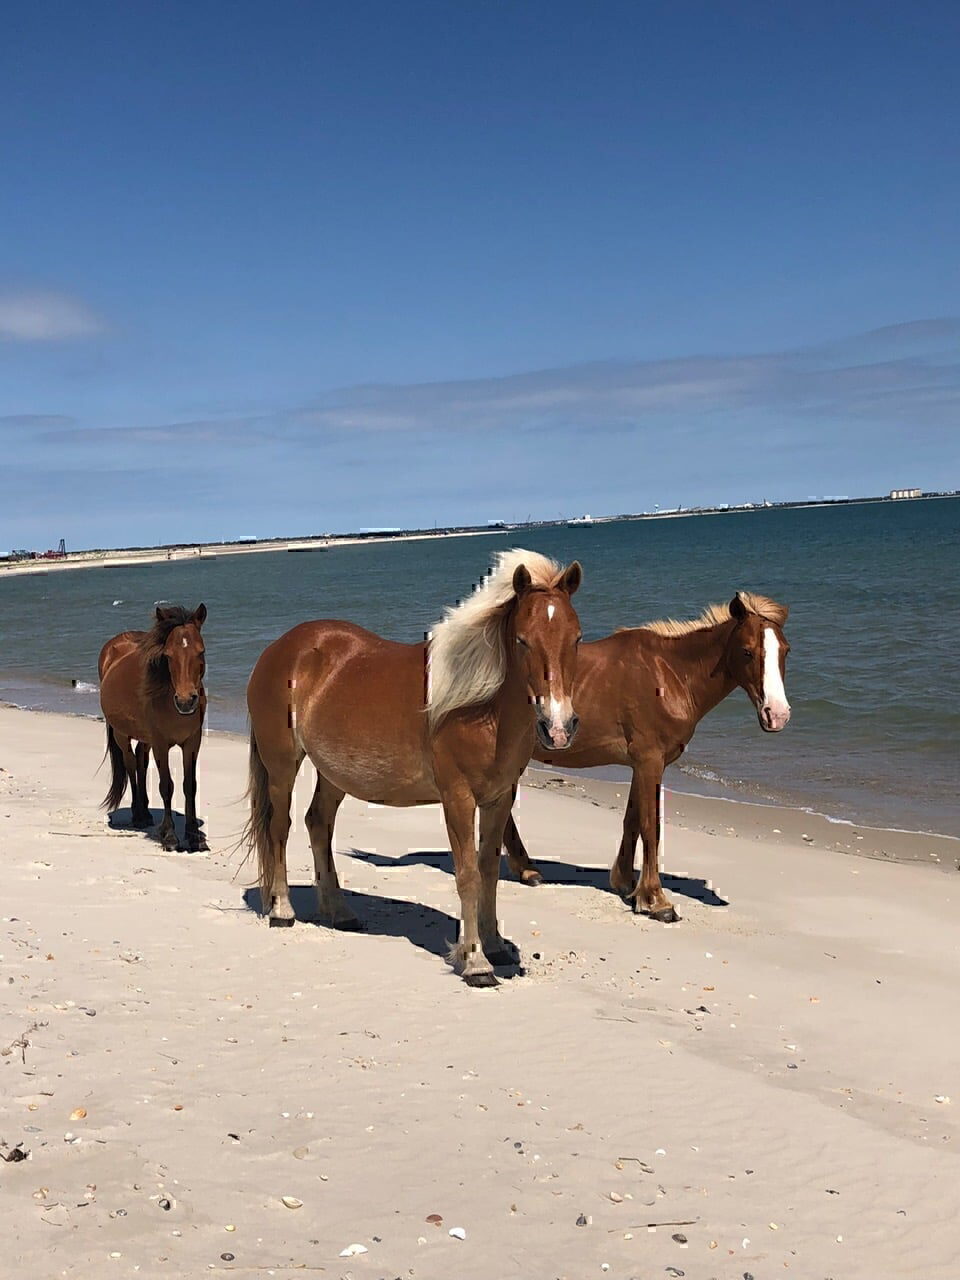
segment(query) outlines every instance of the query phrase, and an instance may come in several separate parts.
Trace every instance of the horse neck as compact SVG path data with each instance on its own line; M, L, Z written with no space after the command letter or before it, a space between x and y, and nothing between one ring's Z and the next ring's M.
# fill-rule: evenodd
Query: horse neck
M146 658L143 663L142 686L144 696L153 701L161 700L171 693L173 688L168 661L164 656L153 663Z
M665 637L664 655L684 683L694 705L697 722L736 689L736 683L722 666L723 655L734 624L732 620L674 637Z

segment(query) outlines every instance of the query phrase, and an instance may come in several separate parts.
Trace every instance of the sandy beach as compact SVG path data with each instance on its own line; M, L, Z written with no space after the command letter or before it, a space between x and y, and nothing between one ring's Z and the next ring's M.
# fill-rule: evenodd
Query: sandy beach
M490 536L503 533L504 529L492 528L488 530L427 531L385 535L345 536L269 539L247 542L212 543L183 546L162 546L143 548L121 548L93 551L68 552L64 557L11 560L0 560L0 577L47 573L78 569L103 568L161 563L216 559L224 556L247 555L277 551L319 553L331 548L363 544L389 542L414 542L443 538Z
M958 1167L957 842L838 826L788 811L670 797L665 886L683 920L668 927L634 915L604 887L620 826L615 790L536 775L519 792L518 824L550 883L533 890L503 878L503 931L521 947L525 969L491 992L466 989L442 958L455 933L456 898L440 809L390 810L346 801L336 833L340 877L367 932L345 935L311 924L310 853L299 817L290 842L297 928L270 931L257 916L253 872L233 849L244 817L245 744L211 734L200 757L199 806L211 847L210 855L163 854L148 834L110 828L96 807L105 789L102 724L0 707L0 843L5 881L0 929L0 1153L0 1225L7 1273L35 1277L287 1275L429 1280L633 1278L863 1280L957 1276L960 1232L955 1213ZM296 806L303 813L313 782L302 776Z

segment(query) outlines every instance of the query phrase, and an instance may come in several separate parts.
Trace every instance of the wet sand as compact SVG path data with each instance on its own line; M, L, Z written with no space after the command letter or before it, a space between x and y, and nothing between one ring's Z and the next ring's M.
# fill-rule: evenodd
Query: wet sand
M666 785L666 842L671 840L671 830L734 835L739 838L796 848L811 847L886 861L912 862L940 866L955 874L960 867L960 839L948 835L881 828L833 819L818 813L782 806L699 796L676 791ZM628 792L626 785L533 766L527 772L528 785L576 796L589 803L623 813Z
M517 820L549 883L533 890L504 878L499 905L504 931L520 946L525 967L491 992L466 989L442 958L456 931L456 899L440 810L343 805L337 836L339 873L367 932L343 935L311 923L310 855L299 815L290 844L297 928L266 929L234 845L243 820L244 744L212 734L201 753L199 803L212 849L208 856L164 854L149 834L108 828L101 814L103 727L94 721L0 709L0 848L5 880L0 931L0 1153L29 1155L0 1165L0 1231L10 1274L83 1277L307 1274L417 1280L682 1276L695 1280L955 1277L960 1234L954 1210L957 1169L957 871L892 860L910 853L886 834L805 822L798 832L778 810L684 797L667 833L665 884L683 919L669 927L632 914L605 886L620 814L578 783L522 785ZM870 857L837 856L860 833ZM295 805L301 815L313 786L304 776Z

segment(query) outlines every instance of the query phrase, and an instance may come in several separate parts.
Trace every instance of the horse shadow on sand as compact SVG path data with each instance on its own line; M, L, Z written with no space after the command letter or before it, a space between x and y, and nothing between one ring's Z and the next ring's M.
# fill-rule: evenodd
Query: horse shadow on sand
M415 948L429 955L445 959L459 935L459 922L455 917L430 905L393 897L379 892L368 893L344 887L343 895L347 905L361 921L357 933L380 937L404 938ZM290 898L297 924L334 931L318 914L316 893L313 885L290 885ZM247 909L259 915L264 914L259 888L253 887L243 891L243 902ZM497 977L508 979L522 975L525 971L520 964L496 966ZM366 861L369 857L364 851L344 851L344 856L355 855ZM447 855L424 855L440 859ZM384 866L393 865L387 859Z
M163 809L150 810L153 825L146 827L133 826L132 811L129 807L111 812L107 819L108 828L129 835L138 835L162 850L162 846L159 831L163 816ZM173 817L177 842L176 852L188 852L185 830L185 815L177 810L173 810ZM198 825L203 837L204 820L198 817Z
M543 876L545 885L591 887L610 894L614 893L609 884L609 867L588 867L540 858L534 863ZM453 875L452 856L446 851L414 851L394 857L355 848L345 853L378 869L388 870L414 866L427 866ZM679 875L661 874L661 881L665 891L709 907L726 907L730 902L718 894L711 884L702 878ZM501 862L501 880L518 883L508 871L505 856Z

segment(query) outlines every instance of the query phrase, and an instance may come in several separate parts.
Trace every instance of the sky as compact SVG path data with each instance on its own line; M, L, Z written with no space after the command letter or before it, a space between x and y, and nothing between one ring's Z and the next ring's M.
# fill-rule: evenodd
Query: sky
M133 5L8 0L0 67L0 547L113 546L641 511L662 507L960 487L960 273L958 269L960 8L954 3L768 3L685 0L504 2L166 0Z

